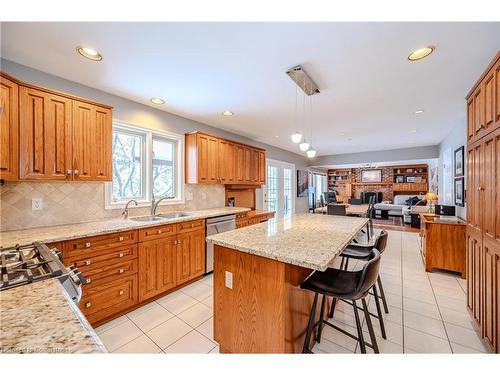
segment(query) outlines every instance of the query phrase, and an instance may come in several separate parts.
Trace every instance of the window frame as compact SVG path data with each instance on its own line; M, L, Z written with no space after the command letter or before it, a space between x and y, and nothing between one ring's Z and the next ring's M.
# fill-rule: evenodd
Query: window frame
M113 120L112 131L117 130L121 132L143 137L142 154L142 161L141 181L144 191L142 198L138 199L134 198L112 201L113 193L113 182L105 182L105 209L123 209L124 205L131 199L135 199L138 203L138 207L147 207L151 206L153 187L152 175L153 173L153 139L165 140L174 143L175 148L174 157L174 187L175 197L170 199L164 199L159 204L160 206L167 205L179 205L185 203L184 192L184 135L161 131L156 130L142 126L118 120ZM155 196L156 201L162 197Z

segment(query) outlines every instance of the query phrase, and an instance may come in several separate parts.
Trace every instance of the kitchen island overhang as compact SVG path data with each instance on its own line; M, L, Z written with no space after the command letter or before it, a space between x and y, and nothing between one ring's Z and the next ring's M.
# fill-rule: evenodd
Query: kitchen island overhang
M221 353L296 353L301 352L309 314L312 305L313 293L300 289L300 283L304 280L315 270L322 271L331 266L336 258L367 223L369 219L351 217L300 214L208 237L206 241L211 241L215 244L214 275L214 338L220 345Z

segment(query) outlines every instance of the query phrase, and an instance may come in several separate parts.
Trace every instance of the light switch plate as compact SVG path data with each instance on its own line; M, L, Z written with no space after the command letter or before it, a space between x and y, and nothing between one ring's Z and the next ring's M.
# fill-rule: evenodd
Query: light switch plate
M43 208L43 199L41 198L32 198L32 210L42 210Z
M233 289L233 274L231 272L225 271L225 286L230 289Z

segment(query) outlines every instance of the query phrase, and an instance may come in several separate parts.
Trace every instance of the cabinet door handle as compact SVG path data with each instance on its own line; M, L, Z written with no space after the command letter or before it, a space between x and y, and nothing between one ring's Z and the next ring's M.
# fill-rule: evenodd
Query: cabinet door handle
M89 259L85 260L85 265L91 265L91 261L92 260Z
M177 244L181 244L181 240L179 240L178 239Z
M90 284L92 280L90 279L92 278L86 278L86 284Z
M79 174L79 170L77 169L76 169L73 171L74 175L78 175Z
M124 269L122 268L121 267L118 271L119 275L120 274L124 273Z
M123 290L119 290L119 293L117 294L122 295L124 294L124 291Z
M67 170L66 174L69 175L73 174L72 173L72 170L71 169L67 169Z
M119 239L120 242L124 240L124 237L120 236Z
M92 303L91 302L87 302L85 305L86 308L90 308L92 305Z
M191 225L192 229L194 227L194 223L192 223Z
M176 245L177 243L177 241L175 240L171 242L173 243L171 244Z
M124 254L123 252L119 252L118 255L119 258L121 258L125 255Z
M86 242L85 245L86 249L87 248L91 247L91 243L90 242Z

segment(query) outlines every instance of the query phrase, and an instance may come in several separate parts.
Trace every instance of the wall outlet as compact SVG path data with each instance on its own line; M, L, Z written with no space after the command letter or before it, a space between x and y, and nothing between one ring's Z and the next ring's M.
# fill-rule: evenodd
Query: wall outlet
M230 289L233 289L233 274L231 272L225 271L225 286Z
M43 208L43 199L41 198L32 198L32 210L42 210Z

